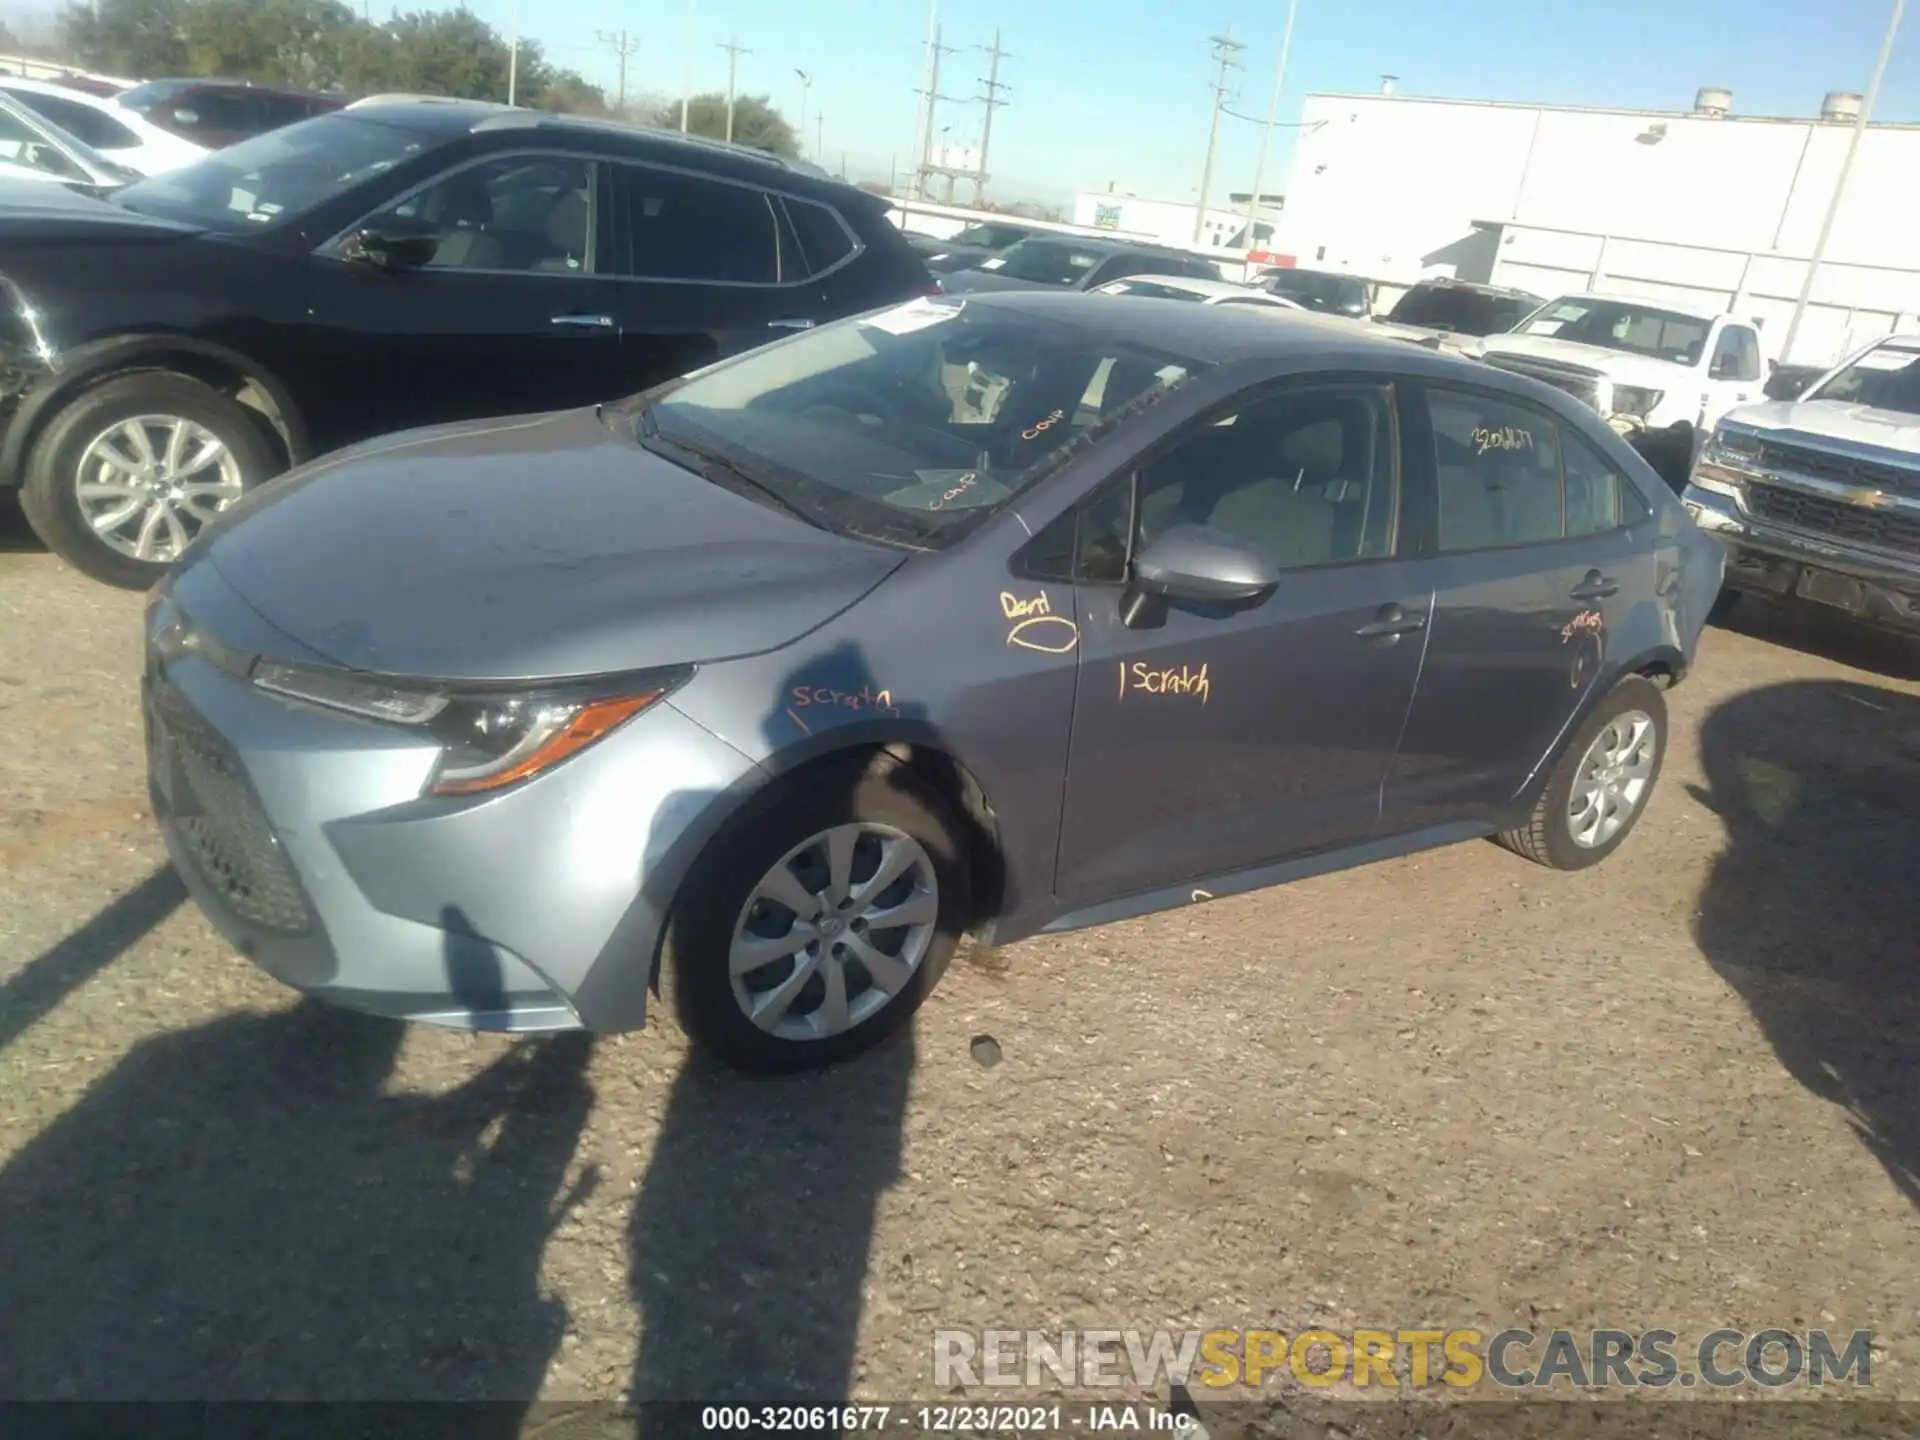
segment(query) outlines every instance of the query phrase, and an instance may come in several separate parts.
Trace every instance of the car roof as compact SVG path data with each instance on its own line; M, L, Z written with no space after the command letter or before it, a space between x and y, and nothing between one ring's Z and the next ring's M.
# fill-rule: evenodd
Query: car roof
M240 89L272 94L316 98L339 98L325 92L273 82L261 82L229 77L156 77L128 88L167 87L173 89Z
M1496 297L1518 297L1535 299L1539 298L1533 293L1514 287L1467 281L1452 277L1436 276L1422 278L1414 283L1409 289L1431 288L1465 290Z
M1115 304L1115 298L1097 292L994 290L951 296L967 305L1021 311L1037 318L1071 324L1125 343L1212 364L1228 364L1286 355L1307 347L1330 364L1345 358L1390 357L1397 367L1405 368L1413 351L1424 361L1433 354L1347 320L1294 309L1263 309L1258 313L1227 307L1173 303ZM1478 362L1439 357L1462 373L1483 376L1488 368Z
M1133 240L1122 237L1091 236L1067 232L1035 231L1026 237L1027 240L1056 241L1079 248L1114 254L1130 254L1135 253L1203 261L1203 256L1171 246Z
M8 89L40 94L66 99L78 99L84 103L89 102L97 108L115 108L111 98L57 83L10 75L0 75L0 85Z
M860 195L883 209L885 200L836 179L821 167L806 161L786 159L748 146L613 120L562 114L489 102L424 95L379 95L355 102L343 112L372 121L450 139L463 135L521 135L532 133L584 143L604 152L660 161L690 161L741 178L765 181L777 176L801 177Z

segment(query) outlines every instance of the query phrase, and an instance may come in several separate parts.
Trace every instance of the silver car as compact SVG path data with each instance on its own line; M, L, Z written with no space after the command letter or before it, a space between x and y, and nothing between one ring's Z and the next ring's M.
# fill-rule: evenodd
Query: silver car
M696 1040L744 1066L791 1069L850 1055L908 1019L965 931L997 943L1149 913L1480 835L1563 870L1594 865L1621 845L1644 810L1665 754L1664 688L1682 678L1721 575L1722 556L1637 456L1589 410L1541 384L1310 317L1240 315L1169 301L1021 294L920 301L793 336L613 406L409 433L346 450L271 484L211 525L150 599L145 694L153 803L172 856L199 903L245 955L291 986L361 1010L452 1025L514 1030L638 1027L657 984Z

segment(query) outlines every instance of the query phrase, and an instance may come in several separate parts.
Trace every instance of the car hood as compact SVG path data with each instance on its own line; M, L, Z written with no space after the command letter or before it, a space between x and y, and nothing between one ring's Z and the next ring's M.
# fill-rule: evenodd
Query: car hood
M198 233L197 227L141 214L64 185L21 179L0 180L0 242L56 242L94 238L119 239L140 237L173 238Z
M194 551L267 621L301 645L347 668L425 678L484 681L554 679L711 661L779 648L832 618L877 586L906 555L822 531L652 455L583 410L411 432L349 448L267 486L210 528Z
M1498 334L1483 338L1479 343L1479 353L1490 358L1496 354L1538 359L1590 369L1623 383L1659 389L1671 387L1695 375L1694 369L1674 363L1612 349L1544 336Z
M1781 401L1739 408L1729 413L1726 420L1752 429L1781 433L1783 439L1793 437L1834 440L1905 453L1920 458L1920 415L1836 401L1818 400L1814 401Z

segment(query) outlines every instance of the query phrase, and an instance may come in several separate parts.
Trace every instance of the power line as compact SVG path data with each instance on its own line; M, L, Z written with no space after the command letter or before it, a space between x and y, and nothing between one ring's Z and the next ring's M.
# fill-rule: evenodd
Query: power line
M941 55L958 53L957 47L945 47L940 40L941 29L935 23L929 48L930 64L927 89L923 93L925 97L925 120L920 161L915 173L915 197L924 200L926 196L927 182L937 167L931 162L936 128L936 107L938 102L956 103L956 97L940 94L939 83Z
M729 54L726 107L726 140L731 143L734 137L735 99L736 95L736 68L739 55L752 53L750 49L740 46L735 38L716 46Z
M1230 24L1224 34L1209 38L1218 72L1214 82L1210 132L1204 159L1192 238L1194 245L1200 244L1203 233L1220 119L1230 91L1228 82L1230 71L1243 68L1235 56L1246 48L1244 44L1233 39Z
M627 64L629 57L637 53L641 47L638 38L629 39L629 31L623 29L614 33L596 31L596 41L602 46L612 49L616 56L618 68L618 85L616 109L623 112L625 107Z

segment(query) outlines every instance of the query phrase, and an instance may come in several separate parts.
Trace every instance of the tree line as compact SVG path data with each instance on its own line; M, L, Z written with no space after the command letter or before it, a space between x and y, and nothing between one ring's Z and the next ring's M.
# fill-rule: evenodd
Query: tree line
M523 106L600 116L616 113L605 92L577 72L549 61L536 41L521 39L515 68L508 39L467 9L399 12L380 22L336 0L74 0L57 18L60 58L96 72L136 79L208 75L363 95L394 92L444 95L498 102L508 101L510 68L514 68L514 99ZM800 151L793 129L764 96L741 96L735 103L734 139L787 156ZM726 101L720 94L695 95L689 107L688 131L713 138L726 137ZM678 129L680 102L655 101L627 107L626 119Z

